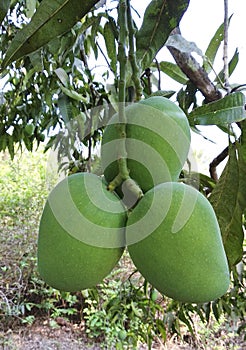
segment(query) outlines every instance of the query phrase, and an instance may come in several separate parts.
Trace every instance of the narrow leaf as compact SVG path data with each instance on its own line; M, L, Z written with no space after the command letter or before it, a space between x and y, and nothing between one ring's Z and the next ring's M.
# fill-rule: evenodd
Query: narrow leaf
M62 84L58 84L64 94L73 99L77 101L87 103L87 99L82 95L76 92L75 90L64 87Z
M6 15L10 6L10 4L11 0L1 0L0 3L0 23L2 22Z
M246 118L245 105L245 95L241 92L238 92L228 95L221 99L217 101L206 104L193 110L189 115L189 119L196 125L214 125L227 124L240 121Z
M61 82L65 87L68 87L69 82L69 78L67 73L66 72L63 68L57 68L55 71L55 72L57 76Z
M8 49L2 64L2 68L4 68L14 61L21 58L31 52L35 51L46 44L54 38L66 32L73 27L76 22L81 19L84 15L90 11L93 6L97 3L97 0L86 0L82 1L74 0L59 0L53 1L47 0L43 0L31 20L31 22L18 32L12 41Z
M239 59L239 54L238 49L236 49L234 54L232 58L229 63L229 77L231 76L235 69L238 63ZM218 83L222 81L223 83L224 81L224 70L222 70L218 75L218 76L215 81Z
M176 0L175 2L172 0L152 0L148 6L145 12L143 22L141 27L138 32L136 36L136 45L137 57L141 63L143 69L147 68L150 64L156 55L159 50L163 47L169 36L172 30L177 27L181 19L189 4L189 0Z
M62 116L62 118L66 125L67 125L72 118L72 113L70 104L68 99L66 95L62 94L61 94L58 99L58 107Z
M186 76L176 64L169 62L163 61L159 63L160 69L160 70L176 81L183 85L184 85L187 83L188 79Z
M175 91L171 90L158 90L154 92L149 96L160 96L168 98L172 97L175 93Z
M228 260L231 267L237 264L241 260L242 256L243 248L242 248L244 236L242 226L242 215L246 207L246 163L242 158L240 145L238 143L236 147L231 145L229 153L229 158L226 166L214 190L213 190L209 199L214 208L215 212L217 216L221 231L224 245Z
M116 73L117 57L115 37L114 32L112 27L111 22L106 22L105 26L104 27L104 38L107 50L107 52L111 62L111 69L112 69L114 73Z
M205 57L204 64L203 66L207 73L210 73L212 69L216 55L221 44L221 43L224 39L224 23L222 23L217 30L214 35L209 44L207 49L205 53ZM230 16L229 20L230 22L230 20L232 16Z

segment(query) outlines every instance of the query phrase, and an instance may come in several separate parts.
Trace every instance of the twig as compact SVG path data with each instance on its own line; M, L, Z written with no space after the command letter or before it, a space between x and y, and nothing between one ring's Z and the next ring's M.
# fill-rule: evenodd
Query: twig
M209 166L209 170L211 178L217 182L218 180L217 170L216 169L219 164L228 156L229 152L229 146L228 146L211 162Z
M161 71L159 63L157 59L155 57L155 61L158 72L158 90L161 90Z
M136 101L140 101L142 93L142 88L139 73L139 69L136 58L136 53L134 40L135 36L136 28L135 30L132 18L130 0L127 0L127 16L129 35L129 59L132 69L132 79L135 87L136 97Z
M228 29L229 25L228 8L228 0L224 0L224 42L223 51L224 69L224 87L229 95L230 92L229 77L229 71L228 52Z

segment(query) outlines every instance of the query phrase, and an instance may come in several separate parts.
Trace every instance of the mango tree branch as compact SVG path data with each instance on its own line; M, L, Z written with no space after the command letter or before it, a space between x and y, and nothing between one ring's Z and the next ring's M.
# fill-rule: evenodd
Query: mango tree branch
M222 97L221 93L211 81L208 76L206 72L199 64L190 53L182 52L175 48L168 45L168 48L174 59L179 67L195 86L198 88L205 98L207 102L211 102L219 99ZM180 28L175 28L171 34L180 34Z

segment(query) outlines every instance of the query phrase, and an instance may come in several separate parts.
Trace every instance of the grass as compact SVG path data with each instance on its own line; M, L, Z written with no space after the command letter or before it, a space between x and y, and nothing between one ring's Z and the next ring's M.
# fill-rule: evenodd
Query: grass
M13 341L6 336L6 331L20 327L27 326L31 333L36 321L46 319L51 329L60 328L58 320L62 318L75 325L80 325L83 335L87 340L101 343L103 347L111 345L113 349L137 348L137 344L152 344L154 349L165 342L170 345L168 349L237 349L243 349L243 332L237 333L239 325L244 326L243 320L245 309L245 292L240 285L232 291L217 303L209 306L210 316L207 324L205 315L208 310L194 305L183 305L160 295L136 273L127 253L112 273L110 277L94 289L76 293L62 293L49 287L39 278L36 259L38 228L39 221L43 206L50 189L50 173L47 182L46 169L48 162L41 149L34 153L24 152L21 156L18 152L13 162L7 154L0 154L0 257L0 346L2 332L5 343Z

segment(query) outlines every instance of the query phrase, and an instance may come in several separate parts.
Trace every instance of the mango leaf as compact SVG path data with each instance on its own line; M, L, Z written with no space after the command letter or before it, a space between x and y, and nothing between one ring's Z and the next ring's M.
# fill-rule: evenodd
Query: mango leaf
M184 85L187 83L188 79L187 77L176 64L169 62L163 61L159 63L160 69L163 72L176 81L183 85Z
M69 77L67 73L63 68L60 67L56 69L55 72L57 76L61 82L65 87L68 87L69 83Z
M209 103L195 109L189 114L189 118L193 124L198 125L214 125L227 124L240 121L246 118L245 105L245 95L241 92L237 92L226 96L223 98L217 101Z
M36 0L26 0L26 16L29 18L31 18L35 12L36 8Z
M36 72L40 72L43 71L44 67L43 63L43 59L41 49L29 54L29 58L33 67Z
M73 99L79 102L87 103L87 99L81 94L77 93L75 90L67 88L58 82L58 84L64 94Z
M239 54L238 49L236 49L234 54L232 58L229 63L229 77L231 76L235 69L238 63L239 59ZM224 82L224 70L222 70L218 75L215 80L217 83Z
M212 69L216 55L221 44L221 43L224 39L224 23L222 23L217 30L214 35L209 44L205 53L205 57L203 66L207 73L210 73ZM232 16L230 16L229 21L230 23L230 20Z
M164 45L168 38L172 30L177 27L181 19L189 4L189 0L152 0L146 9L142 25L139 30L136 36L136 54L138 59L141 63L142 68L144 69L148 67L158 52Z
M158 90L156 91L150 94L152 95L149 96L160 96L168 98L172 97L175 93L175 91L171 90Z
M60 95L57 102L58 102L58 107L60 111L62 118L66 125L67 124L68 124L71 119L72 119L73 115L72 116L71 106L70 104L67 96L63 94L60 94Z
M97 2L97 0L86 0L82 1L74 0L58 0L54 1L47 0L43 0L31 20L31 22L18 32L12 41L7 51L2 64L2 69L8 66L12 62L19 59L28 54L38 49L46 44L51 40L56 37L63 34L73 27L75 23L81 19L85 15L86 15Z
M10 6L10 4L11 0L1 0L0 3L0 23L2 22L6 15Z
M107 50L107 52L111 62L110 63L112 71L116 74L117 66L117 57L115 37L114 30L112 26L112 22L106 22L104 28L104 38Z
M197 105L196 96L197 89L195 85L190 81L188 81L185 88L184 87L178 92L177 96L177 100L181 109L187 114L190 107L193 103L193 107L194 109ZM191 123L190 126L193 126Z
M242 215L246 207L246 163L243 159L241 146L238 144L235 146L230 144L229 151L229 158L222 174L209 199L216 213L221 231L223 241L228 260L230 267L234 266L242 259L243 249L243 242L244 236L242 226Z

